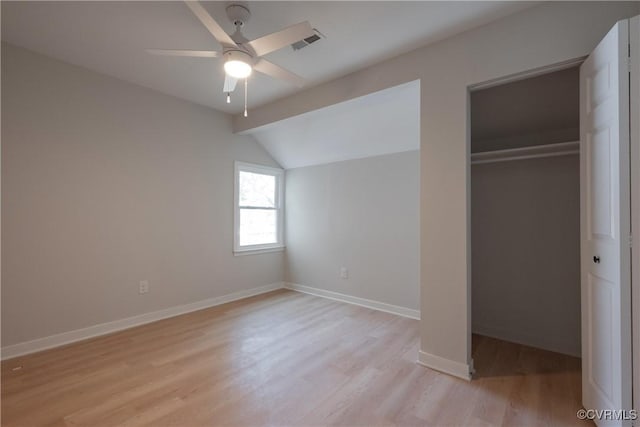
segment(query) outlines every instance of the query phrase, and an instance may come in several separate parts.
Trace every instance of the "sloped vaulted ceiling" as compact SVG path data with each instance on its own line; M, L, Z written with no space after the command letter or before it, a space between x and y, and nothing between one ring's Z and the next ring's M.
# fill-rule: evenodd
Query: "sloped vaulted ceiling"
M419 82L414 81L355 99L284 120L250 132L269 152L286 169L394 153L419 149L419 125L420 105Z

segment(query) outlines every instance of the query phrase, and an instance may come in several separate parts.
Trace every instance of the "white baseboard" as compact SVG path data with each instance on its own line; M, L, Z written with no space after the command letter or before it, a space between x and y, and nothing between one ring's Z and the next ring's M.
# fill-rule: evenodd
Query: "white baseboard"
M469 381L471 380L473 369L473 365L458 362L438 356L423 351L419 351L417 363L426 367Z
M570 344L571 339L559 338L555 335L550 335L544 336L522 333L522 331L516 331L501 327L493 327L486 325L473 325L473 333L476 334L511 342L541 349L577 357L581 357L581 347L573 348Z
M344 294L317 288L291 283L285 282L284 287L288 289L317 296L364 307L397 315L404 317L420 320L420 311L377 301L366 299Z
M123 319L95 325L88 327L45 337L8 346L2 347L0 359L4 360L60 346L74 342L107 334L164 319L208 308L283 288L285 283L279 282L272 284L266 285L192 303L168 308Z

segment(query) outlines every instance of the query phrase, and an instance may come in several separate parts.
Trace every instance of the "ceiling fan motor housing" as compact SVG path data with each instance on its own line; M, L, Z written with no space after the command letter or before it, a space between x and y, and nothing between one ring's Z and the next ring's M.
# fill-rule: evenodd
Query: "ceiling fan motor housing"
M252 56L248 53L242 50L236 49L229 49L224 51L224 58L225 62L234 61L239 61L244 62L250 65L253 65L253 60Z
M241 27L250 20L251 14L247 6L237 3L232 3L227 6L226 9L227 16L232 23L237 27Z

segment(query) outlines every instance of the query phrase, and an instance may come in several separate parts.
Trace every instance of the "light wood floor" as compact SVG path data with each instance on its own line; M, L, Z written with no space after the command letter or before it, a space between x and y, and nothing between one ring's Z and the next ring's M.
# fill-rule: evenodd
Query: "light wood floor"
M415 364L419 343L417 321L325 299L283 290L166 320L67 346L2 362L2 426L207 426L356 425L477 426L500 425L579 425L574 413L579 409L580 363L578 359L482 337L474 337L474 355L478 378L468 383Z

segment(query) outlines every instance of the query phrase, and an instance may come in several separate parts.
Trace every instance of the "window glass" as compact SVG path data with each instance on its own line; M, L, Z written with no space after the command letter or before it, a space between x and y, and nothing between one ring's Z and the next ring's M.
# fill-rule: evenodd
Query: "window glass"
M272 175L267 175L243 171L240 171L239 180L239 205L242 207L246 206L259 207L275 207L276 185L276 177Z
M240 246L277 243L277 219L275 210L253 209L240 209Z

